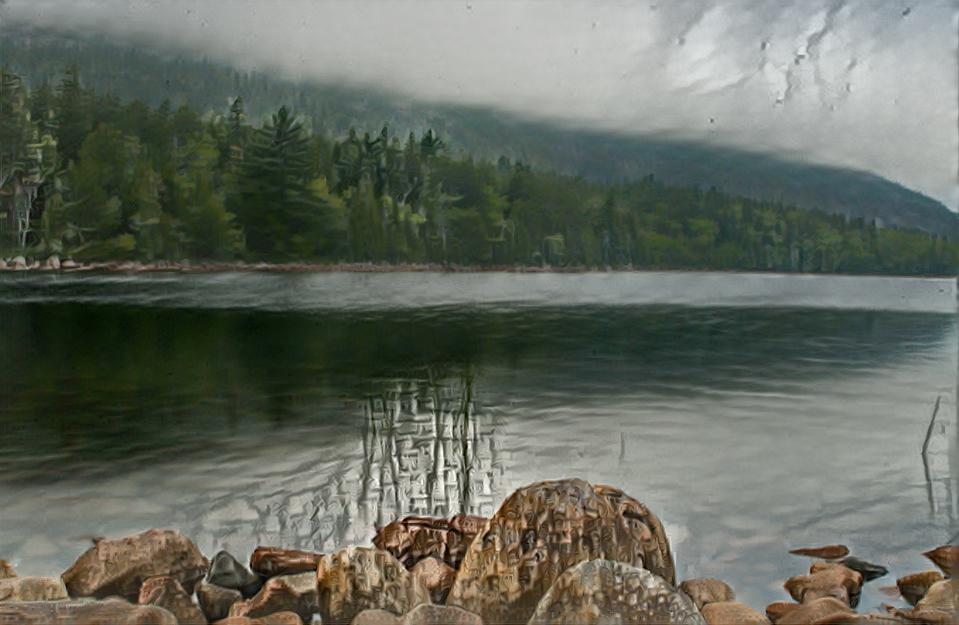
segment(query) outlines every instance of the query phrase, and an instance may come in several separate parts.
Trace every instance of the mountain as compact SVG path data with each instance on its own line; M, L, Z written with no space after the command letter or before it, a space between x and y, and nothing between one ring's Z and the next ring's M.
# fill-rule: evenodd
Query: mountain
M193 58L157 48L114 42L101 35L84 35L4 25L0 31L0 63L25 76L31 85L57 82L67 64L77 64L85 83L99 92L110 92L124 100L139 99L155 106L167 98L175 106L186 103L201 110L225 112L231 97L242 96L250 117L264 116L285 102L311 121L313 130L340 137L351 127L376 132L385 122L397 131L436 129L456 151L468 153L479 159L493 160L503 155L541 168L603 181L634 180L650 174L670 184L716 187L734 194L878 222L884 225L919 230L959 239L959 216L934 199L867 172L800 162L765 153L649 137L596 132L533 121L487 109L418 101L379 90L292 81L260 72L248 72L202 58Z

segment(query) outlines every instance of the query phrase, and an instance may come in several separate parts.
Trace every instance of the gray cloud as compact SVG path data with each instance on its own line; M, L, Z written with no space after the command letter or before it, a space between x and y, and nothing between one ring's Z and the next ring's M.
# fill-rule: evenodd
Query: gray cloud
M8 0L2 19L106 32L118 36L147 39L249 68L272 69L294 78L345 81L384 88L426 99L471 103L565 123L632 133L660 133L685 139L771 151L808 160L869 170L924 192L955 208L959 205L959 153L957 59L959 48L959 0L660 0L608 2L442 0L417 2L355 1L348 2L175 0L163 3L140 0Z

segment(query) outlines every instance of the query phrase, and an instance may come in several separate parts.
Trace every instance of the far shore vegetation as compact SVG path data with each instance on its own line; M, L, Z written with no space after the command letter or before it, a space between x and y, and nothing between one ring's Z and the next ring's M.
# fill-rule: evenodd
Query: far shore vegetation
M729 195L720 190L668 185L653 178L608 185L534 169L503 157L494 162L452 157L450 147L432 131L401 136L388 127L355 130L336 138L310 132L290 107L282 106L263 123L250 123L240 97L222 111L198 111L185 106L173 109L167 102L156 108L85 89L77 68L68 68L59 82L28 89L20 75L0 70L0 257L72 258L78 261L194 261L338 264L382 263L400 266L679 269L917 275L955 275L959 270L959 241L921 232L887 228L878 223Z

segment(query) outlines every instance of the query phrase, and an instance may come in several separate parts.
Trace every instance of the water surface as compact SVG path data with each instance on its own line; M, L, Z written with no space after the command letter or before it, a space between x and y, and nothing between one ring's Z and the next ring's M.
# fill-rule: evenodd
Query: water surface
M616 485L649 504L663 519L675 550L680 577L715 576L731 582L742 599L757 607L783 597L782 579L803 571L808 562L785 554L789 547L840 541L894 571L887 580L866 586L865 607L885 600L874 589L900 574L929 568L918 553L958 533L956 415L957 331L955 281L640 273L634 274L378 274L91 276L2 275L0 287L0 552L24 574L55 574L67 567L95 535L121 535L154 526L179 527L209 553L225 546L244 558L257 543L328 551L370 539L374 527L402 514L491 513L514 488L535 480L571 476ZM936 397L942 399L926 471L919 453Z

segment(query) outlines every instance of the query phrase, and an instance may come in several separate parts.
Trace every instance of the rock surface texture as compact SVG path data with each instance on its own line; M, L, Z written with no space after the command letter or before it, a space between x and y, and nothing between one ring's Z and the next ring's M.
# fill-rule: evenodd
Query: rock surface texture
M379 549L358 547L349 547L323 558L317 569L316 576L319 608L324 623L349 624L358 613L370 609L382 609L398 615L404 614L417 605L430 602L427 590L415 581L412 574L392 555Z
M185 591L182 586L175 578L167 576L148 578L141 587L138 601L139 605L153 605L167 610L177 618L179 625L207 625L207 619L204 614Z
M520 623L529 619L541 598L566 569L582 562L601 558L645 568L670 584L674 583L675 573L667 539L658 518L643 505L619 491L608 487L594 487L582 480L571 479L536 483L518 490L509 496L470 546L459 569L447 602L478 614L488 623Z
M250 565L252 571L268 578L283 575L295 574L310 571L315 571L323 555L318 553L312 552L269 547L257 547L251 556Z
M763 615L742 603L731 601L709 602L701 612L708 625L769 625L769 620Z
M644 569L608 560L590 560L570 568L560 576L540 601L529 621L529 625L552 625L558 623L582 625L613 623L628 623L636 625L647 625L667 623L675 625L703 625L705 621L691 599L660 577ZM506 618L488 622L514 623L522 621Z
M429 557L439 558L452 568L457 569L470 544L487 522L486 518L467 515L458 515L448 519L414 516L409 516L391 523L378 530L373 540L374 546L390 553L406 567L411 568L419 561Z
M735 600L735 594L732 588L727 584L715 578L697 579L685 580L680 585L680 589L688 595L694 602L699 609L710 603L721 602L729 602Z
M102 601L72 601L0 603L0 623L14 625L178 625L176 617L165 609L155 606L139 606L120 599L110 599Z
M60 578L50 577L13 577L0 579L0 602L5 601L55 601L69 598L66 587Z
M440 559L429 557L417 562L410 571L415 581L422 585L429 593L432 602L438 604L444 604L456 577L456 571Z
M152 529L137 535L115 540L100 539L71 566L62 576L71 597L95 597L100 598L117 595L136 602L143 581L151 577L170 576L177 580L188 594L192 594L196 583L208 570L208 562L194 543L176 531Z
M295 613L307 623L311 620L313 614L319 611L316 574L312 571L293 575L280 576L269 579L258 593L250 599L233 605L230 611L231 616L263 617L276 612L286 611Z
M223 588L202 580L196 587L196 596L201 609L208 620L214 621L228 617L231 607L236 603L243 601L243 597L239 590Z

